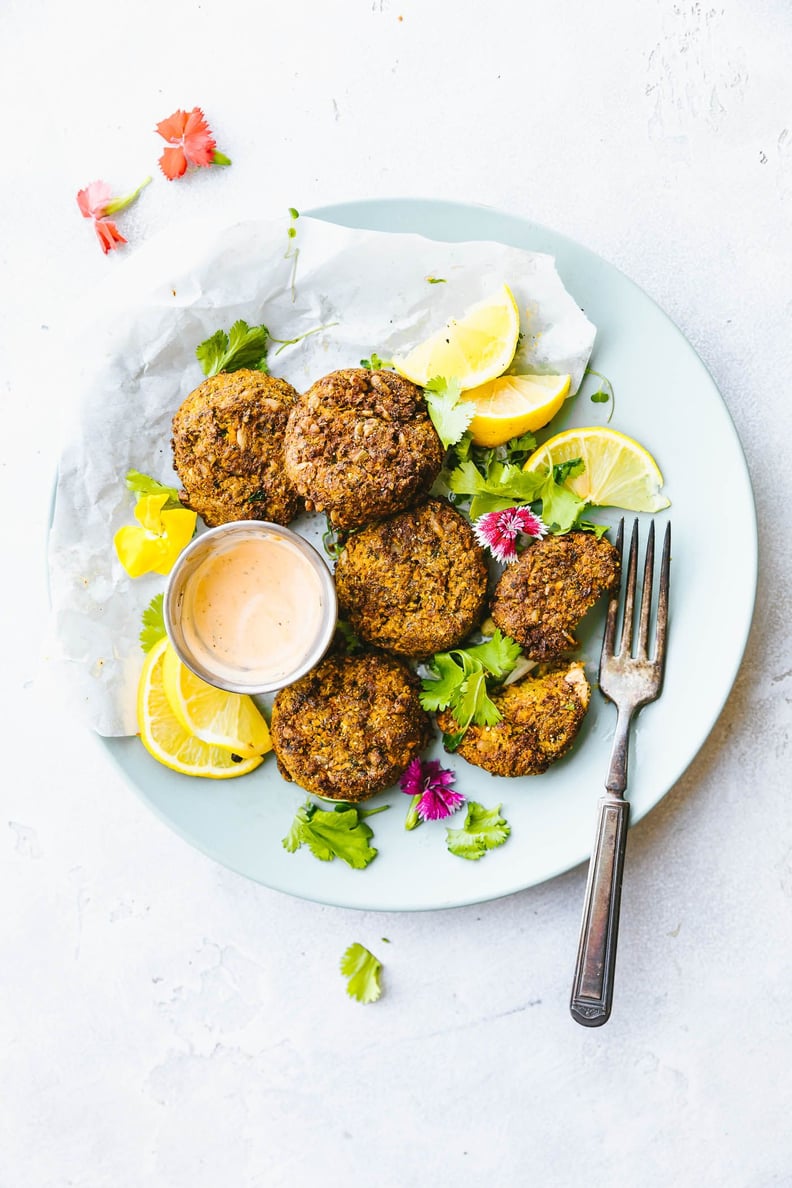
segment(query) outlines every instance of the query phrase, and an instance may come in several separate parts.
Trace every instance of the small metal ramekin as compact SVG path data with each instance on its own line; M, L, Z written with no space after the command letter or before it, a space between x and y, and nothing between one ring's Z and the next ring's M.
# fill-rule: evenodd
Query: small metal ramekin
M196 675L208 683L225 690L245 694L259 694L273 692L294 682L311 670L323 657L333 637L337 620L337 600L333 576L318 551L305 539L287 528L267 521L245 520L228 523L209 530L194 539L181 553L169 577L163 603L166 632L181 661ZM309 562L319 578L322 598L322 614L319 632L297 668L282 677L265 684L246 683L243 679L233 681L209 668L194 655L186 641L181 621L185 592L192 576L203 562L214 553L226 547L233 538L247 539L252 536L284 538L295 546Z

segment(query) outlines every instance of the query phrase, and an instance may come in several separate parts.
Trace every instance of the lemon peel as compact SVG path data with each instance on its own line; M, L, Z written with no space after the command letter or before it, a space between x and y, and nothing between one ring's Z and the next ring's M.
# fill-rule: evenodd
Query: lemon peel
M260 756L272 749L272 742L266 720L250 696L219 689L203 680L183 664L173 648L166 648L163 657L162 681L171 709L183 728L206 744L222 748L245 758Z
M563 405L570 388L571 375L505 375L465 392L465 400L471 402L476 410L468 427L474 444L489 447L496 447L517 436L537 430L547 424Z
M656 461L640 443L620 432L605 426L594 426L567 430L552 437L530 456L524 466L525 471L534 472L579 458L585 463L582 473L566 477L562 484L587 503L596 506L610 506L632 511L655 512L670 506L670 500L660 493L664 480Z
M143 666L138 688L138 723L141 740L153 758L170 769L183 774L215 779L233 778L251 772L261 764L262 756L246 758L220 747L209 745L185 730L173 712L163 684L163 664L166 651L172 647L165 636L149 652Z
M455 378L463 390L476 387L502 374L511 362L516 350L520 328L519 311L509 285L503 284L496 293L472 306L458 319L451 319L438 331L405 355L394 357L392 361L396 372L423 388L434 377Z

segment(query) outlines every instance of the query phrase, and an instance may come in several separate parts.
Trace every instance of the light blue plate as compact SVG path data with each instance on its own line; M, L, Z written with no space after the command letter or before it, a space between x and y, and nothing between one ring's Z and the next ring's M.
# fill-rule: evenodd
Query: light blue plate
M738 436L713 380L689 343L651 299L615 268L567 238L515 216L464 204L399 199L339 204L310 212L316 217L354 228L418 233L441 241L490 240L554 254L563 281L599 329L592 365L612 379L617 397L612 426L636 438L651 451L664 473L672 508L657 517L659 529L672 518L673 542L670 642L665 694L639 716L632 754L629 794L633 823L650 810L679 778L707 738L731 690L748 637L756 587L757 549L753 494ZM616 711L596 693L575 750L544 776L514 780L492 777L458 760L457 788L488 806L500 803L513 831L507 843L474 864L447 853L443 823L426 824L409 834L402 828L408 800L397 788L371 802L393 806L371 820L379 856L364 872L317 860L305 849L289 855L280 843L304 794L279 778L272 756L255 774L237 781L217 782L183 777L156 764L136 739L104 740L109 752L143 800L186 840L227 866L270 887L328 904L365 909L410 910L451 907L503 896L555 876L584 860L590 852L595 806L606 772ZM602 423L608 409L580 394L552 428ZM581 635L589 677L595 680L602 611L592 615ZM615 523L616 513L598 513L597 520Z

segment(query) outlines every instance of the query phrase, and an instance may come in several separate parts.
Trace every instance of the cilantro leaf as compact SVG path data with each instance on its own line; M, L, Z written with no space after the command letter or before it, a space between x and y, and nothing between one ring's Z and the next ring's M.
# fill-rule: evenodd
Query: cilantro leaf
M423 678L422 683L421 703L426 712L435 712L450 705L455 699L465 678L464 669L457 664L450 653L437 653L432 660L429 668L438 674L437 679Z
M458 495L471 497L469 516L473 521L490 511L500 511L521 503L529 503L537 499L545 477L523 470L521 466L494 460L489 465L486 475L481 473L473 460L469 459L451 471L448 480L449 490Z
M430 379L425 388L424 393L429 414L433 424L445 448L460 440L471 421L476 408L471 402L461 400L461 388L457 379L452 377L448 379L439 376Z
M521 466L536 448L536 439L533 433L529 432L511 439L506 443L505 448L507 459L510 463Z
M550 470L544 478L539 493L542 503L542 519L550 532L557 534L568 532L575 524L580 514L587 505L586 501L582 499L558 480L555 472L569 466L570 462ZM567 473L573 478L581 471L571 468ZM583 463L575 459L582 469Z
M345 804L338 804L333 811L323 810L309 800L298 809L287 836L281 840L286 851L294 852L303 845L307 845L315 857L323 861L331 861L338 857L355 869L363 869L377 856L377 849L369 845L369 839L374 836L372 829L363 821L358 808Z
M177 489L161 483L157 480L136 470L133 469L127 472L125 480L127 488L139 497L153 495L167 495L167 501L163 510L169 510L173 508L180 508L184 507L179 498Z
M503 844L510 834L511 829L508 823L500 814L501 804L489 810L479 803L469 800L464 825L459 829L446 828L447 849L453 854L469 860L479 860L486 852Z
M220 329L196 347L196 354L205 376L212 376L222 370L222 364L228 350L229 342L228 336L224 330Z
M369 950L359 943L353 943L344 952L340 964L341 973L347 978L347 992L349 996L364 1004L377 1001L381 995L380 974L382 967L381 963Z
M610 406L607 419L607 424L611 421L615 407L615 394L612 382L603 374L588 366L585 372L586 377L590 375L596 376L601 382L600 388L590 395L591 402L596 404L603 403L610 403Z
M269 333L267 327L263 325L250 327L245 321L240 319L232 325L229 332L219 329L196 348L196 355L204 373L208 377L223 372L230 372L245 368L261 371L268 374L268 368L266 356Z
M139 638L142 649L147 654L166 633L163 612L164 593L159 593L153 597L148 606L144 609L142 617L142 627Z
M486 674L480 666L469 673L460 688L460 692L453 705L453 714L462 733L474 722L480 725L492 726L501 720L502 715L487 695Z
M520 645L514 640L502 634L499 628L496 628L492 637L481 644L468 648L467 654L482 663L489 673L498 680L503 680L514 668L521 654Z
M422 678L422 690L419 696L423 708L429 712L450 708L459 730L445 739L447 748L453 751L472 722L478 725L495 725L501 718L501 714L489 696L487 681L501 682L514 668L521 653L519 645L496 629L493 638L481 644L434 655L428 666L430 676Z
M579 519L575 526L581 531L594 534L598 541L611 529L609 525L598 524L584 519Z
M585 464L582 459L578 457L564 462L553 465L553 477L555 482L559 484L564 483L566 479L578 477L584 473L585 469Z

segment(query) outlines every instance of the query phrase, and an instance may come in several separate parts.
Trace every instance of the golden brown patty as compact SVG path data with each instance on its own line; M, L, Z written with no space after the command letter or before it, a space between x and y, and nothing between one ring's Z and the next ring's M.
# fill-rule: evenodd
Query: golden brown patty
M315 382L290 415L286 434L285 456L288 475L307 502L308 510L325 511L339 528L355 528L406 508L427 493L441 468L444 450L430 421L421 389L391 371L339 370Z
M518 561L504 571L496 587L491 607L491 618L501 630L521 644L529 658L544 661L558 659L578 644L572 632L603 591L616 587L621 573L618 551L606 539L597 540L591 533L573 532L564 535L547 537L527 548Z
M496 775L512 777L541 774L571 747L588 707L590 690L582 664L575 663L564 669L558 669L537 677L530 676L490 695L502 715L502 720L492 727L471 725L463 737L456 751L467 761ZM458 728L453 715L447 710L437 715L438 725L444 733L453 734Z
M427 744L430 734L430 722L418 699L419 682L401 663L390 657L373 655L349 657L331 656L300 680L278 693L274 703L271 726L273 744L281 774L318 796L353 802L361 801L392 785Z
M405 656L424 656L451 648L461 642L479 622L484 610L487 590L487 571L483 554L467 522L444 500L432 499L421 506L405 511L350 536L336 564L336 586L341 608L347 614L356 633L365 641Z
M283 441L289 410L298 402L298 393L285 381L251 369L209 377L185 399L173 418L173 438L174 464L184 488L179 497L211 526L242 519L270 520L285 525L301 510L301 499L284 471Z

